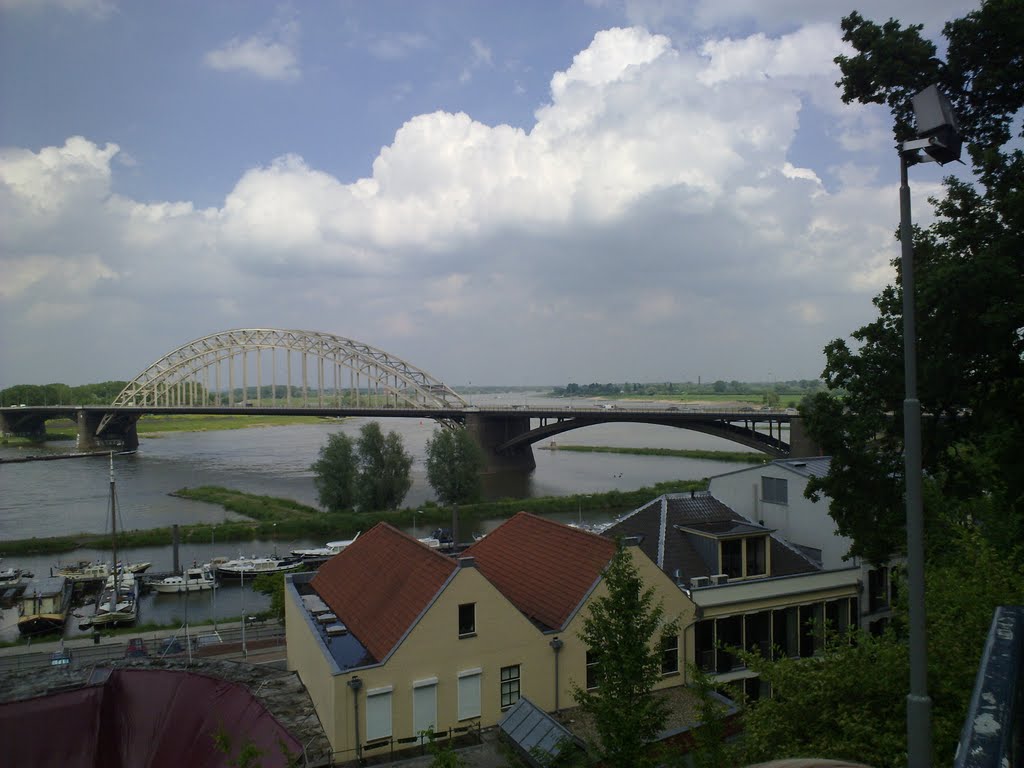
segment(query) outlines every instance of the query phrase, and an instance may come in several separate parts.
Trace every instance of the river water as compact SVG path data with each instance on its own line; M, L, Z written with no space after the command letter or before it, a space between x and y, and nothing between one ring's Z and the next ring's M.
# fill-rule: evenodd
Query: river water
M218 523L235 516L219 507L168 495L184 486L219 485L248 492L289 498L315 506L317 502L310 466L330 433L340 430L355 437L366 418L311 424L192 433L170 433L158 437L142 436L138 453L114 457L121 528L138 529L203 522ZM109 531L109 478L106 458L87 458L0 465L0 557L4 540L54 536L77 532L104 533ZM736 463L663 457L553 451L535 444L536 470L528 476L487 477L484 492L490 498L582 494L634 489L667 480L703 478L740 468ZM584 428L560 435L557 441L567 444L724 450L745 450L737 444L684 429L651 425L613 423ZM195 594L188 596L147 595L140 606L141 621L168 623L185 620L186 602L191 622L218 616L235 616L267 608L267 598L235 584L217 590L217 597ZM434 497L425 476L425 442L436 427L431 419L379 419L383 431L397 431L413 458L412 487L403 505L413 507ZM237 556L239 544L183 543L180 552L181 562L205 562L216 556ZM474 398L474 405L494 404L565 405L565 401L522 392ZM173 558L170 546L126 551L127 561L151 561L153 571L170 571ZM321 541L246 542L245 554L268 554L276 546L282 553L297 547L323 546ZM14 566L46 575L58 557L7 557L0 567ZM28 448L0 446L0 457L68 451L73 444L64 442ZM63 562L109 558L108 552L81 550L60 557ZM0 640L11 639L11 609L0 618ZM501 521L483 521L481 532L489 531ZM591 522L603 521L581 509L578 514Z

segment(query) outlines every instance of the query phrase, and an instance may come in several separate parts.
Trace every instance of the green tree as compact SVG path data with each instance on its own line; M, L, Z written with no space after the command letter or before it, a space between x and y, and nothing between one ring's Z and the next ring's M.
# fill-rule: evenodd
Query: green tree
M284 574L266 573L254 577L252 589L270 597L270 612L279 623L283 623L285 619L284 590Z
M935 44L920 37L921 26L903 27L894 19L880 26L854 13L842 20L845 38L856 54L838 57L844 102L886 103L894 114L894 132L900 140L913 136L910 95L935 82L954 102L977 183L945 179L945 197L935 202L936 220L929 228L914 230L918 354L918 394L922 411L922 463L926 474L938 483L939 497L967 502L985 495L994 498L998 519L989 521L1005 542L1024 537L1024 474L1019 469L1024 429L1024 273L1024 157L1010 130L1024 103L1024 0L985 0L977 10L945 25L946 61L938 59ZM833 460L828 476L810 481L808 493L828 495L839 532L854 539L853 553L879 562L903 547L903 446L902 281L901 275L874 300L879 318L852 333L854 348L838 338L825 347L827 392L815 394L803 404L808 433ZM929 540L935 538L939 521L933 505L925 504Z
M909 659L905 634L906 608L901 600L894 611L893 628L878 638L858 631L852 638L829 633L822 654L812 659L768 659L737 650L744 662L771 685L773 696L753 702L743 713L743 733L733 765L792 756L845 759L881 768L906 766L906 696L909 686ZM995 548L976 530L967 529L945 540L944 557L931 560L926 571L927 640L935 765L940 766L952 764L994 610L997 606L1024 602L1024 571L1013 554Z
M427 478L443 505L478 502L481 495L481 482L480 473L484 466L484 458L481 450L467 430L461 427L436 430L426 444L426 458Z
M328 436L327 443L319 449L319 458L311 466L320 505L331 512L336 512L351 509L354 501L354 484L358 466L352 439L340 431Z
M411 487L411 475L412 457L405 451L400 435L393 431L384 435L378 422L374 421L363 425L356 443L358 462L358 471L355 482L356 496L361 511L377 511L397 508Z
M646 589L632 560L632 553L620 542L615 554L603 574L607 593L593 600L579 636L592 653L598 653L596 689L586 690L574 682L572 688L574 697L582 711L593 719L600 743L592 746L603 764L617 768L637 768L657 763L651 744L664 725L668 710L663 701L652 695L652 689L661 676L661 645L663 639L678 634L678 621L666 621L662 604L655 603L653 587Z

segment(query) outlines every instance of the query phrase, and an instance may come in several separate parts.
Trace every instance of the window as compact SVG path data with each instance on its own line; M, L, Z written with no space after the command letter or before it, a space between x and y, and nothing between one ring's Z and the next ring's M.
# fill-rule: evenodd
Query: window
M721 573L725 573L731 578L739 578L743 576L743 539L721 540Z
M770 658L771 638L771 614L767 611L749 614L744 617L745 646L747 651L759 654L765 658Z
M586 690L592 690L599 687L599 678L598 674L599 666L599 653L593 650L587 650L586 655Z
M391 720L392 710L392 686L367 690L366 707L366 740L370 741L390 737L392 733L392 724Z
M709 672L715 672L715 623L713 619L698 621L695 627L695 662L703 670Z
M788 480L782 479L762 476L762 501L769 503L784 504L788 504Z
M717 661L717 672L722 673L735 669L743 668L743 662L729 650L742 647L742 617L737 615L716 619Z
M475 603L470 603L466 604L460 604L458 610L458 633L460 637L471 636L475 634Z
M433 732L437 730L436 701L437 677L413 682L413 734L418 735L423 732L428 731Z
M503 710L515 704L520 699L520 665L514 665L501 668L500 673L500 685L501 707Z
M746 546L746 566L745 575L749 577L751 576L764 575L766 571L766 537L762 536L747 538L745 542Z
M798 609L794 607L773 610L773 645L779 650L775 658L795 657L799 656L799 622Z
M869 612L873 613L887 608L889 604L888 569L883 567L877 569L873 569L868 572L868 608Z
M480 701L480 685L481 669L474 669L458 673L458 719L462 720L479 717L481 712Z
M662 675L669 675L679 673L679 662L678 635L676 635L662 637L661 648L661 671Z

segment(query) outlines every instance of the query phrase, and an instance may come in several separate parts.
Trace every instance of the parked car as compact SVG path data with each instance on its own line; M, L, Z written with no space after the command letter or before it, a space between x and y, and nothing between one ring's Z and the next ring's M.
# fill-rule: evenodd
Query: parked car
M143 638L133 638L129 640L125 650L124 658L141 658L148 657L149 653L145 642Z
M211 646L223 643L221 636L216 632L206 634L197 636L194 641L194 644L196 651L200 651Z
M181 641L176 637L169 637L162 640L157 654L159 658L174 657L184 655L186 651L185 647Z

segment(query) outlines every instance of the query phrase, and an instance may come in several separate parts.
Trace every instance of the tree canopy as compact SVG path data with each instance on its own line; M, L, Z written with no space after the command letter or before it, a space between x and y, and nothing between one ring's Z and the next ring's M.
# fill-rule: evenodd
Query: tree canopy
M907 623L906 604L901 598L895 608L891 630L878 638L858 631L852 638L829 633L823 653L813 659L767 659L737 649L739 656L772 687L773 696L755 701L743 711L743 733L731 764L737 765L800 755L850 760L881 768L906 766L906 695L909 685L909 661L905 630ZM1012 552L1000 551L976 531L960 531L946 542L944 559L930 562L926 571L926 603L928 618L928 681L931 700L935 765L952 764L994 610L997 606L1024 602L1024 570Z
M355 498L355 482L357 471L357 462L353 440L343 432L336 432L329 435L326 444L320 448L318 459L311 466L320 505L329 511L335 512L352 509Z
M426 463L428 480L442 504L472 503L479 500L481 493L480 473L484 465L484 458L481 450L465 428L443 429L436 430L426 443Z
M631 768L656 764L656 757L649 748L666 721L667 709L663 702L652 696L652 689L661 676L662 639L677 636L679 626L675 620L665 622L664 608L655 601L653 588L645 588L632 559L632 553L621 542L604 573L607 594L592 600L579 637L597 658L595 689L587 690L574 682L573 695L581 710L593 718L600 743L594 747L602 764L616 768Z
M1024 473L1020 472L1019 446L1024 444L1024 269L1024 156L1010 130L1024 100L1024 0L985 0L976 11L946 24L943 33L948 45L945 61L938 59L935 44L920 36L921 26L904 26L892 19L881 26L854 13L842 20L844 39L855 48L855 55L838 57L844 101L887 104L893 112L895 137L902 140L913 136L910 96L934 82L949 96L958 115L976 182L945 179L945 198L934 201L936 220L928 229L914 229L919 396L922 412L922 467L933 486L931 498L949 498L960 502L944 509L970 512L983 495L997 502L980 506L997 514L990 526L1018 538L1024 533ZM902 282L896 258L897 280L874 299L879 318L852 333L854 346L839 338L827 345L824 378L830 391L814 395L803 406L808 432L832 461L829 475L810 482L808 493L828 495L840 533L854 538L853 554L881 562L903 545L903 439ZM925 511L931 540L940 521L926 498Z
M364 424L355 440L340 431L329 435L327 443L321 447L318 459L311 466L321 506L332 512L349 510L355 507L364 512L394 509L401 503L411 486L411 456L405 451L401 437L394 431L384 435L377 421Z
M358 471L356 479L356 500L361 511L371 511L393 509L399 505L411 487L411 474L412 458L405 450L400 436L395 430L384 435L378 422L373 421L363 425L355 445L358 459Z

